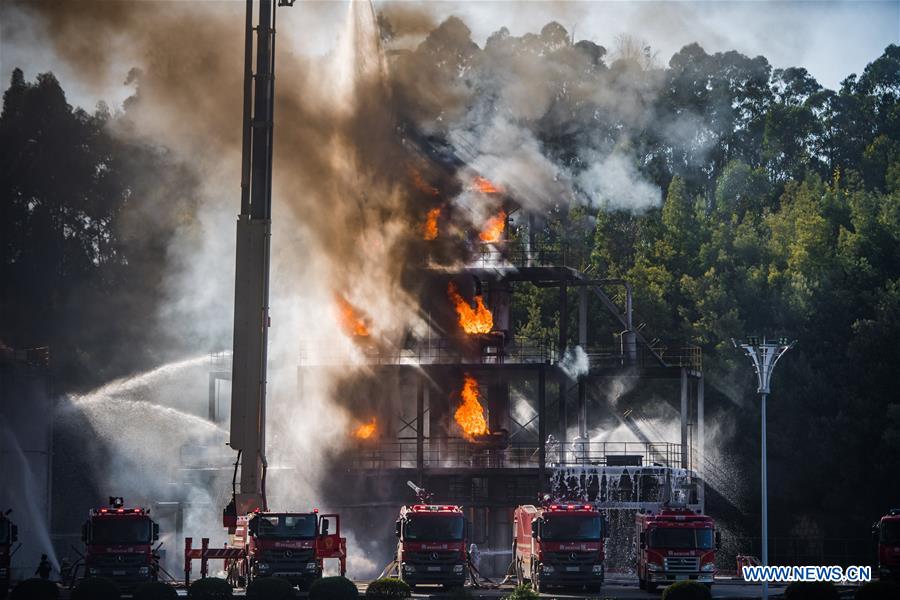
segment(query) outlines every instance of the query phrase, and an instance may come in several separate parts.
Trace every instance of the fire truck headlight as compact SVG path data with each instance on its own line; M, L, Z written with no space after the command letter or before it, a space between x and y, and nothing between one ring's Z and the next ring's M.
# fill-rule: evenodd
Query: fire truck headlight
M147 566L141 566L138 571L139 575L148 575L149 573L149 567Z
M551 565L543 565L542 564L541 569L543 573L553 573L555 568Z
M88 570L90 575L96 575L99 573L99 569L93 568L91 568Z
M707 572L714 571L715 569L715 564L712 562L710 562L703 565L702 564L701 570Z
M593 565L593 569L592 569L594 574L599 574L603 573L603 565Z
M647 564L647 569L650 571L657 571L662 570L662 565L655 563L651 562Z
M257 566L257 570L260 571L268 571L270 566L266 563L258 563Z
M454 573L463 573L464 569L464 565L460 564L458 564L454 566Z
M315 562L310 562L306 564L306 569L311 571L316 569L317 566Z
M414 565L412 565L404 563L403 566L403 570L408 573L414 573L416 570Z

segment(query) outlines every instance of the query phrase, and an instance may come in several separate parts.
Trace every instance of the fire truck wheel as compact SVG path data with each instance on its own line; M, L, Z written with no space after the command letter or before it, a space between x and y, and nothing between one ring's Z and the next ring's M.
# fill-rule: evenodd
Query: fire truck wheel
M657 588L657 584L648 581L647 583L646 581L646 590L651 593L655 592Z

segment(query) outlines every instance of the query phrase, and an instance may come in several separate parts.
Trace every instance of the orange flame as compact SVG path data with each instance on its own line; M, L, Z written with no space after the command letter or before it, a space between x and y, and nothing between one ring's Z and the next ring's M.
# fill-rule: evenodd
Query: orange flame
M412 167L410 167L409 172L411 178L414 186L419 190L427 194L435 196L439 195L438 189L426 182L422 177L419 171Z
M479 235L480 241L491 243L499 241L506 227L507 213L502 210L495 216L490 218L485 225Z
M359 425L355 430L353 436L359 439L369 439L377 432L377 423L375 418L373 417L370 422Z
M493 194L500 193L500 190L491 182L487 179L480 176L476 176L473 181L474 188L480 192L486 194Z
M467 436L483 435L489 433L483 407L479 400L479 389L477 381L467 373L464 377L464 386L460 393L462 402L455 412L454 417L457 422Z
M426 221L423 227L423 236L424 240L433 240L437 238L438 234L438 219L441 213L441 208L434 208L428 211Z
M354 306L347 301L344 297L339 294L335 294L335 302L337 303L339 311L340 325L347 335L358 337L368 337L370 334L368 327L363 319L359 316L357 311Z
M462 329L468 334L482 334L489 333L493 327L493 317L491 312L485 307L482 295L476 295L474 298L476 304L475 309L460 295L456 286L453 282L449 282L447 291L449 298L453 301L458 317L458 321Z

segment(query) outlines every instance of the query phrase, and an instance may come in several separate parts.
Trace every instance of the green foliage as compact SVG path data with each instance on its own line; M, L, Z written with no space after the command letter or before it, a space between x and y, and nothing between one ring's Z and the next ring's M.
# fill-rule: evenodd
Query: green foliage
M355 600L359 598L359 591L355 584L347 578L339 576L324 577L314 582L310 588L308 596L309 600Z
M53 582L37 578L31 578L19 582L13 589L10 596L10 600L56 600L59 596L59 589Z
M258 600L287 600L295 597L295 592L293 587L290 582L282 578L274 577L261 577L253 580L246 589L246 597Z
M855 600L895 600L900 597L900 583L892 581L872 581L865 584L858 589L855 596Z
M540 596L538 593L533 590L530 584L526 583L518 586L508 595L504 597L504 600L539 600Z
M411 596L411 590L409 585L405 582L397 578L388 578L390 577L376 580L370 583L365 594L365 598L369 599L384 600L408 598Z
M178 594L174 587L165 583L158 581L153 581L140 584L135 590L133 596L133 600L174 600L178 598Z
M71 596L71 600L118 600L121 596L120 591L116 583L108 578L98 577L92 577L83 579L77 583L72 591Z
M706 585L693 581L682 581L667 586L663 591L661 596L662 600L711 600L712 596L710 589Z
M233 594L232 588L225 579L207 577L195 581L189 586L188 597L194 600L218 600L231 598Z
M830 582L793 582L785 589L784 596L784 600L839 600L840 596L836 587Z

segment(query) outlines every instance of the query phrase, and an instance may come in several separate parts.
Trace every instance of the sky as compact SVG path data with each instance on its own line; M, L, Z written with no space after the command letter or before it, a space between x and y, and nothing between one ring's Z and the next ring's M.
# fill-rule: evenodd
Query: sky
M491 33L505 26L515 35L538 31L550 21L559 21L577 39L587 39L612 49L617 36L627 34L645 41L656 51L659 62L664 63L683 46L696 41L709 52L735 49L750 56L764 55L774 67L803 66L826 87L835 89L848 74L861 72L867 63L879 56L887 45L900 42L900 0L801 1L795 2L764 0L686 2L672 1L583 1L579 2L442 0L419 3L440 21L453 14L462 18L472 31L474 40L481 45ZM121 77L108 82L103 88L86 86L55 54L36 25L6 3L0 14L0 66L4 80L16 65L24 69L29 80L39 72L51 70L59 77L73 104L92 108L101 99L116 107L132 92L121 84L131 65L122 64ZM333 47L346 15L346 0L297 0L294 7L280 11L279 39L289 38L291 51L321 55ZM200 10L231 10L238 19L242 13L240 0L170 0L180 2L195 2ZM377 10L386 0L375 0ZM118 2L138 2L144 0L110 0Z

